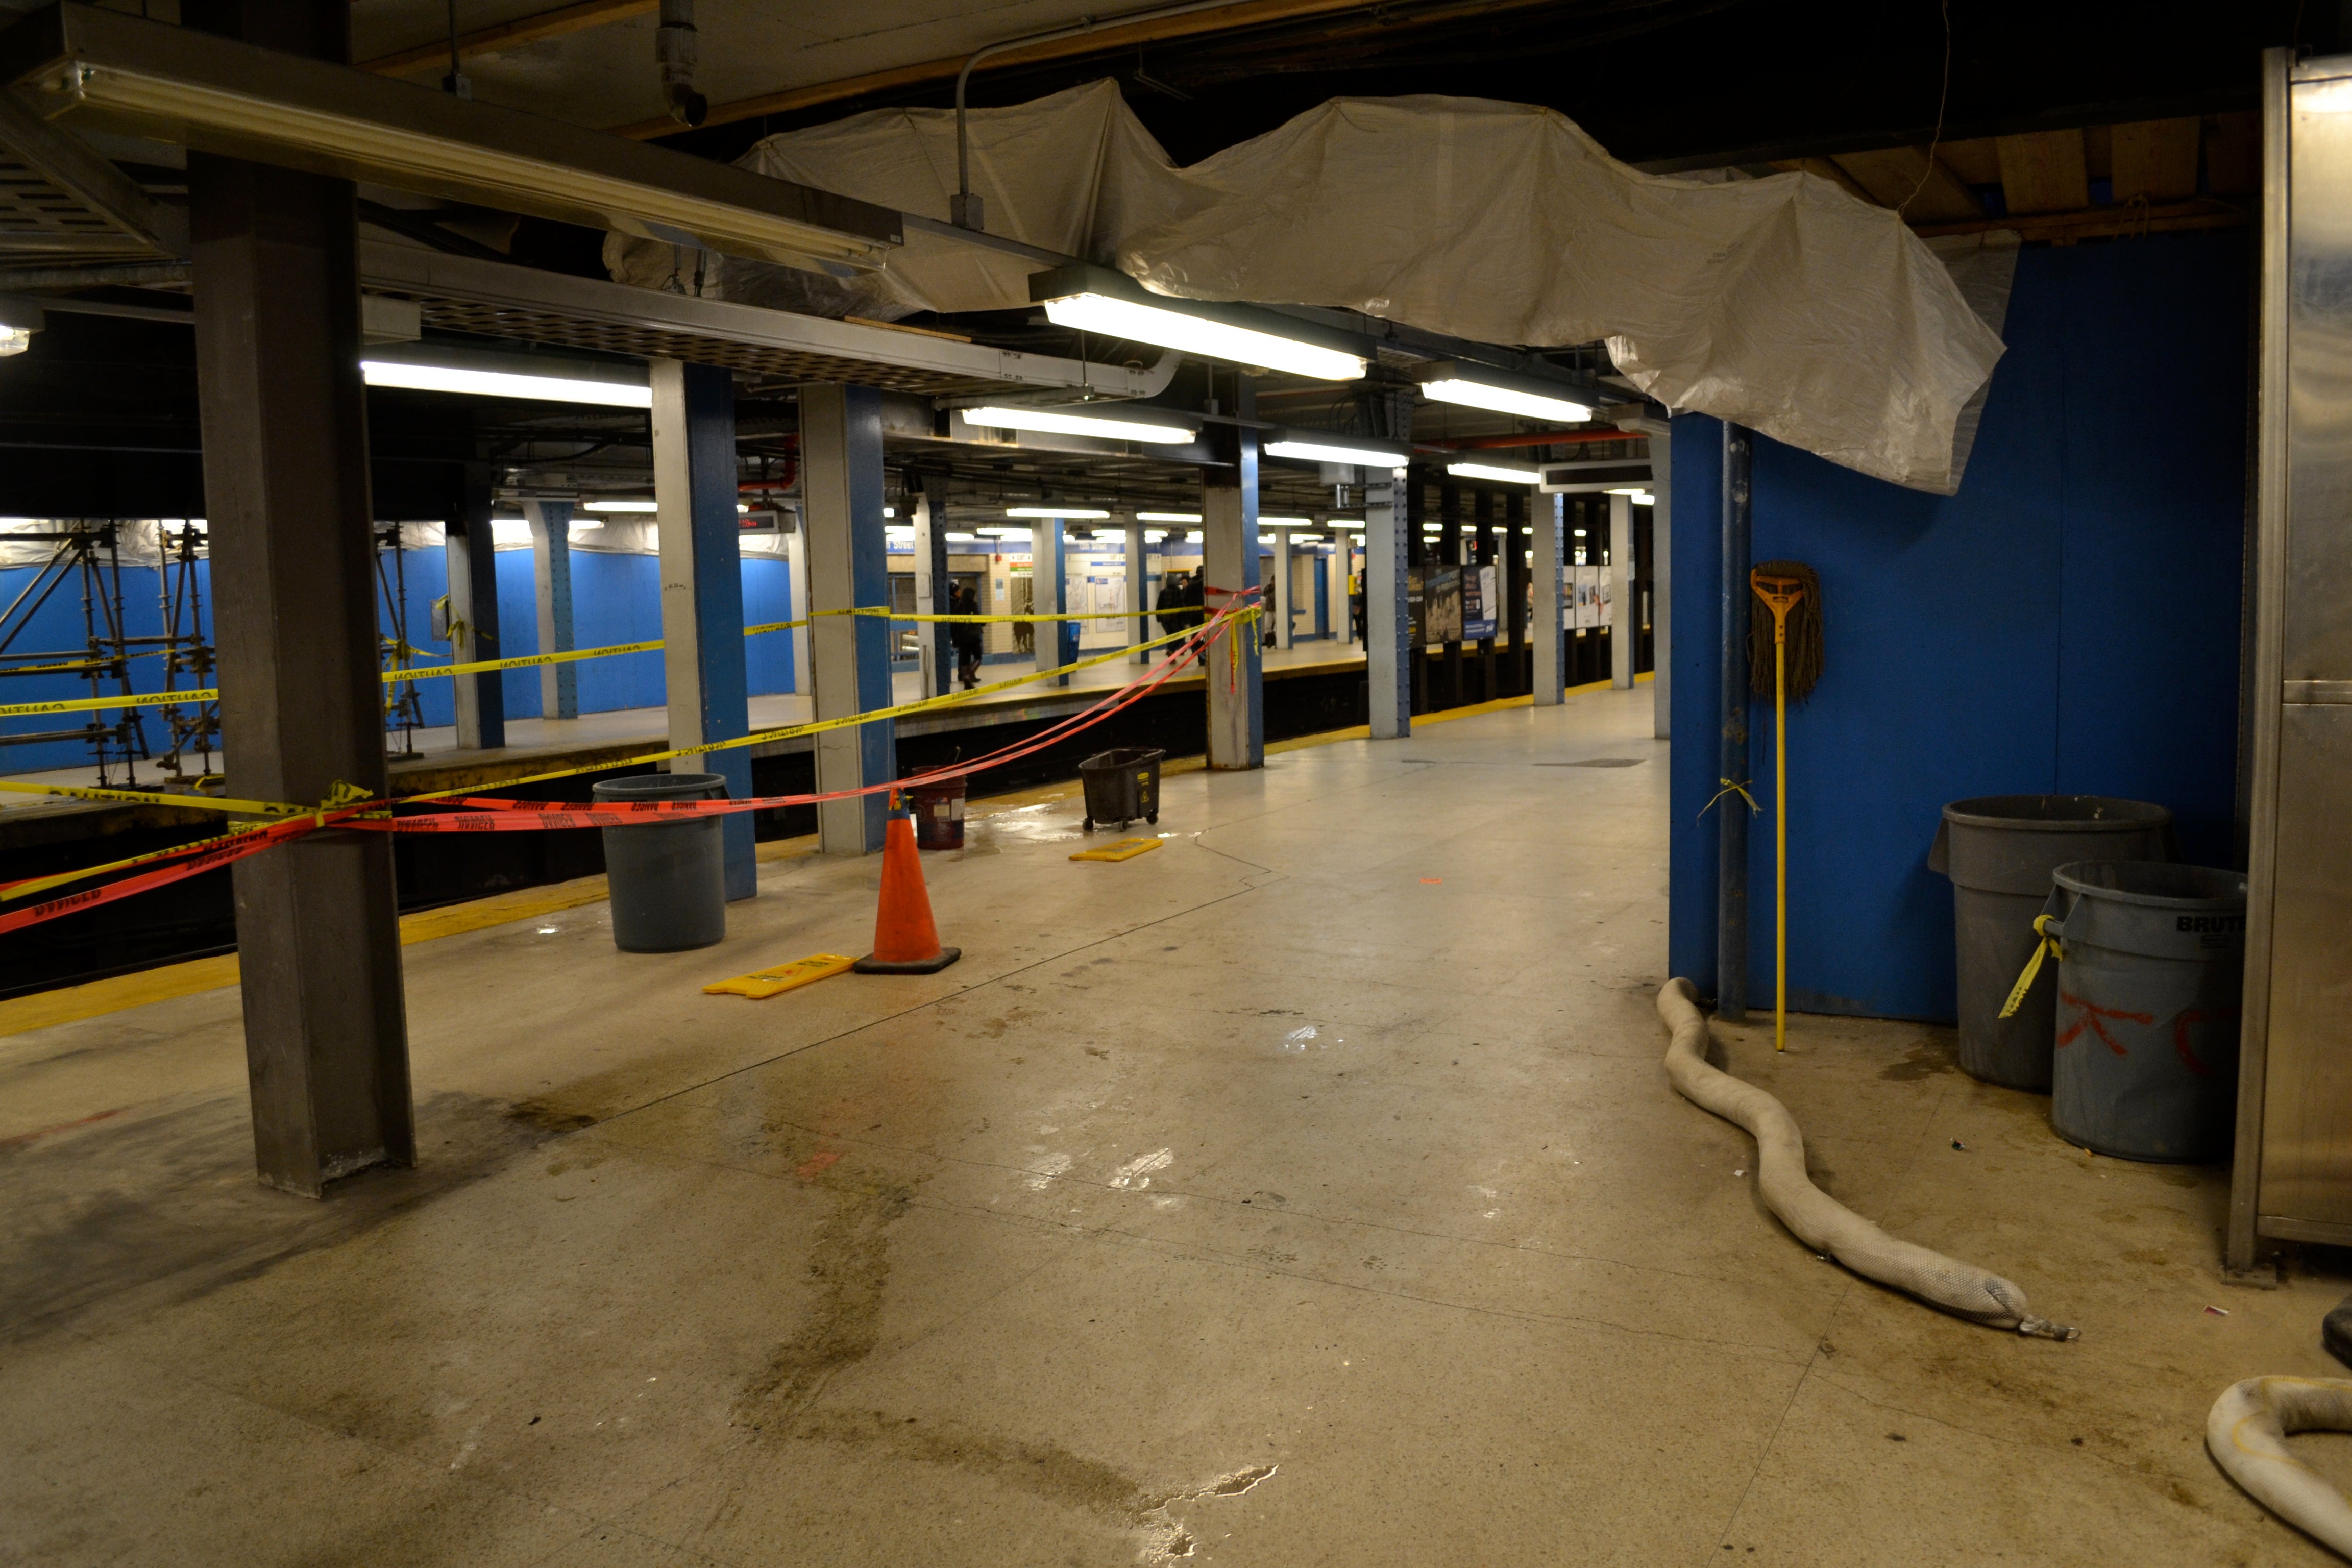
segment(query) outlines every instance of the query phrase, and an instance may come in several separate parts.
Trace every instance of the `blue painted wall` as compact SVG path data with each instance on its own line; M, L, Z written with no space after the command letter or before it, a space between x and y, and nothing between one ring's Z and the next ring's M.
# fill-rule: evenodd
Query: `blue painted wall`
M1977 795L2049 792L2102 794L2157 801L2175 810L2184 858L2225 866L2231 857L2245 465L2247 239L2233 233L2029 250L2021 255L2000 362L1960 493L1938 498L1875 481L1759 437L1755 442L1754 559L1802 559L1821 572L1827 624L1826 676L1790 722L1790 1005L1801 1010L1945 1020L1955 1016L1950 885L1925 866L1944 802ZM1687 416L1674 421L1671 967L1711 994L1715 969L1716 817L1699 815L1717 788L1720 426ZM1750 705L1750 772L1764 815L1750 819L1750 1005L1773 1003L1772 725L1769 701Z
M661 635L656 557L573 551L575 646L584 647L658 638ZM661 654L649 652L581 662L578 667L580 708L584 712L661 706L665 702ZM539 652L530 551L501 549L495 556L503 652L507 658ZM410 642L442 662L451 655L447 642L430 637L431 602L446 592L446 562L438 549L405 552L404 574ZM85 643L79 581L70 577L50 598L11 647L79 649ZM788 564L782 560L753 559L742 561L746 618L749 624L791 619ZM793 680L790 634L775 633L749 640L749 690L757 695L790 690ZM85 742L71 741L0 747L0 774L83 766L89 758ZM121 575L128 634L154 636L163 628L155 569L125 567ZM0 705L89 696L88 682L73 675L39 675L0 680ZM501 677L509 717L541 716L541 684L537 668L509 671ZM454 724L453 698L448 679L418 682L424 724L429 727ZM0 733L63 729L81 721L71 714L0 719ZM37 568L0 569L0 608L13 603ZM134 690L161 690L161 658L132 660ZM211 599L208 562L197 564L209 631ZM168 743L164 726L149 721L150 748L159 753Z

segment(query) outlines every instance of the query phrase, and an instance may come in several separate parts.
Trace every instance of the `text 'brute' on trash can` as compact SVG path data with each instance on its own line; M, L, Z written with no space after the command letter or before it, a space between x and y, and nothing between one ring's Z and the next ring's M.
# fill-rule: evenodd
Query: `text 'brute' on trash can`
M726 886L721 814L669 815L648 809L643 823L602 829L615 944L624 952L656 952L692 950L716 944L726 937ZM660 773L595 783L592 794L599 806L641 806L658 804L726 799L726 784L722 774Z
M1132 820L1140 819L1157 825L1160 765L1166 753L1160 749L1118 748L1091 756L1079 764L1087 809L1082 829L1090 832L1098 824L1113 824L1122 829Z
M2055 1079L2050 1122L2060 1137L2099 1153L2143 1162L2217 1160L2231 1147L2236 1102L2247 880L2241 872L2171 863L2105 862L2059 867L2040 928L2057 947Z

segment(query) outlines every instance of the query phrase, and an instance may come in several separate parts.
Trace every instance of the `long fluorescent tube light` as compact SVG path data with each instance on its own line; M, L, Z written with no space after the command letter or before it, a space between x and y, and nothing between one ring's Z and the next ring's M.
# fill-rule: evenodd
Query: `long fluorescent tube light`
M633 386L619 383L440 365L368 359L361 363L367 385L623 407L650 408L652 397L650 386Z
M1250 307L1177 300L1151 294L1126 274L1082 263L1030 276L1031 299L1043 304L1049 320L1059 325L1137 342L1150 342L1192 354L1334 381L1358 380L1366 374L1370 361L1353 346L1370 342L1362 335L1290 320Z
M1261 515L1258 521L1262 526L1285 527L1310 527L1315 526L1310 519L1299 516L1274 515Z
M658 502L647 500L607 500L584 503L583 510L615 513L653 513L658 511Z
M1646 506L1654 504L1654 494L1649 490L1639 487L1611 487L1603 492L1610 495L1622 495L1631 498L1632 504Z
M568 522L568 531L585 531L600 530L605 526L604 522L598 519L573 519Z
M1535 484L1541 482L1542 475L1539 470L1477 462L1449 463L1445 472L1455 477L1485 479L1514 483Z
M1463 362L1443 362L1422 366L1414 373L1423 394L1433 400L1491 411L1564 423L1583 423L1595 416L1592 402L1569 395L1571 389L1538 377Z
M1078 507L1013 506L1004 509L1004 515L1009 517L1068 520L1100 520L1108 518L1111 514L1106 510Z
M733 254L794 264L880 268L904 236L898 213L710 160L415 86L367 71L67 0L9 27L5 48L11 81L34 113L71 125L116 131L246 159L656 239L704 245Z
M1377 468L1386 469L1406 465L1408 456L1394 450L1345 444L1339 441L1286 435L1263 442L1262 452L1269 457Z
M962 409L962 417L969 424L1003 429L1024 430L1158 444L1185 444L1196 439L1196 427L1165 422L1152 422L1075 414L1055 409L993 406Z
M1496 412L1573 424L1587 422L1594 416L1591 406L1560 398L1528 394L1458 378L1448 378L1422 383L1422 392L1433 400Z
M1147 511L1139 510L1135 515L1139 521L1150 522L1198 523L1202 521L1202 514L1196 512Z

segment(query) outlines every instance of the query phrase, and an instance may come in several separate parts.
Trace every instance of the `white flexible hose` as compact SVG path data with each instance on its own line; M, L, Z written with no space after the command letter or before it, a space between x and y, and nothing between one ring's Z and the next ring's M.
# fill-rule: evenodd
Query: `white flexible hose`
M2205 1438L2213 1459L2236 1484L2278 1516L2337 1553L2352 1558L2352 1507L2346 1496L2292 1454L2284 1440L2286 1433L2305 1430L2352 1431L2352 1381L2269 1374L2242 1381L2227 1389L2210 1407Z
M1801 1133L1787 1110L1767 1092L1714 1068L1705 1058L1707 1032L1689 981L1676 977L1661 989L1656 1007L1672 1033L1664 1067L1675 1089L1688 1100L1748 1131L1758 1142L1759 1189L1767 1206L1808 1247L1834 1258L1849 1268L1966 1319L2025 1334L2061 1340L2077 1339L2080 1331L2032 1315L2023 1290L2006 1279L1895 1237L1815 1188L1807 1174Z

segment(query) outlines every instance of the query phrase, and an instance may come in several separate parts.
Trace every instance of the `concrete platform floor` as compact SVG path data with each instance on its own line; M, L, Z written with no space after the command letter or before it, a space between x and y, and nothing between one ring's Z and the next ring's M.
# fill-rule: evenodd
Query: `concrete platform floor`
M762 1004L700 994L701 984L813 952L864 950L877 867L805 857L772 863L722 948L667 956L616 955L598 904L406 950L424 1163L307 1204L251 1183L236 992L221 990L0 1039L0 1560L52 1564L2289 1564L2331 1561L2233 1490L2201 1451L2202 1415L2221 1387L2254 1372L2333 1373L2315 1331L2345 1281L2301 1275L2266 1294L2216 1282L2221 1173L2094 1160L2048 1134L2042 1101L1958 1077L1940 1029L1804 1017L1780 1060L1761 1030L1728 1031L1729 1063L1792 1106L1828 1189L1907 1236L2001 1270L2085 1337L2056 1345L1968 1325L1862 1282L1796 1245L1759 1205L1747 1137L1675 1097L1661 1073L1666 773L1643 689L1432 724L1407 743L1343 742L1277 754L1262 773L1171 779L1159 851L1122 864L1076 863L1077 804L1053 800L975 822L962 853L926 858L933 900L963 963L930 979L844 977ZM2317 1438L2316 1462L2352 1474L2352 1440Z

